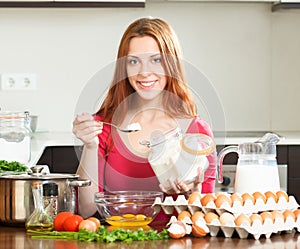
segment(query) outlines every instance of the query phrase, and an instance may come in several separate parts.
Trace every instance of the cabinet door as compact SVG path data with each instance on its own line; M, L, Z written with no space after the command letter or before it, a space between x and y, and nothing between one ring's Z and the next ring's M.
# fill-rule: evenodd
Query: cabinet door
M51 147L46 147L37 163L39 165L46 165L50 168L49 169L51 173L53 169L52 166L52 151Z
M50 146L52 147L47 147L38 162L39 165L44 164L48 165L51 173L68 173L72 174L76 173L77 168L79 164L80 159L82 150L81 151L81 146Z
M288 181L288 193L289 195L293 195L296 199L299 204L300 202L300 178L289 178Z
M283 164L287 165L288 163L288 146L286 145L277 145L277 149L276 147L277 153L277 163L279 164Z
M290 195L294 195L299 204L300 202L300 146L298 145L291 145L289 146L288 147L288 194Z
M62 146L64 147L53 147L52 150L52 159L53 173L69 173L73 174L76 173L77 167L78 167L81 155L81 151L79 148L81 147L66 146Z
M300 146L296 145L290 145L288 149L288 161L289 165L288 176L290 178L300 178Z

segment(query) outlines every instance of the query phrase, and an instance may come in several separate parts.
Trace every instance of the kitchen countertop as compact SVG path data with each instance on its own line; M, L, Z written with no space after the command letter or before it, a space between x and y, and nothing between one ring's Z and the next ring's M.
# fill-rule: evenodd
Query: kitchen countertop
M81 145L82 143L70 132L38 132L33 133L31 141L31 160L27 165L30 167L36 164L43 153L46 147L51 146L68 146ZM224 137L216 136L215 139L217 145L229 145L238 144L246 142L253 142L259 139L264 132L259 131L257 132L229 132L225 138ZM300 145L300 132L293 132L277 131L279 132L274 132L280 136L279 145Z
M30 235L27 234L24 227L6 227L0 225L0 242L1 248L8 249L43 248L51 248L58 249L65 248L76 249L87 248L92 249L103 248L101 249L110 248L110 249L117 248L134 248L155 249L157 248L172 249L176 248L181 249L211 248L216 249L222 248L223 249L230 249L234 248L238 249L251 248L262 248L266 249L283 248L299 248L300 244L300 233L286 233L273 235L268 239L261 237L260 239L256 240L252 238L246 239L240 239L235 236L232 238L226 238L222 236L212 237L210 235L200 238L196 238L192 236L187 236L181 239L173 239L150 241L117 242L110 243L92 242L85 242L69 240L39 239L32 239Z

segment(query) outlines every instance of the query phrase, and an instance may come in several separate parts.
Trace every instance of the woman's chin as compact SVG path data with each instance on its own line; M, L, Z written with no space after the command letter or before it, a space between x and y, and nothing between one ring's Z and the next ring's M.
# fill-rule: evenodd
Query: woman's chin
M142 89L144 90L140 90L137 92L139 96L142 100L149 101L157 99L157 97L159 97L162 92L161 90L153 89L146 89L148 90Z

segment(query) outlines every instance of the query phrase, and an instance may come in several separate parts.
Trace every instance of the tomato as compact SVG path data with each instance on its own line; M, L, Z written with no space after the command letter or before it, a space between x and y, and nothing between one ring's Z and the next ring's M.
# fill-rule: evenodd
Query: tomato
M54 219L54 229L57 231L64 231L64 227L63 226L64 222L68 217L73 216L73 213L69 212L61 212L57 214Z
M86 220L89 220L95 223L97 229L101 224L100 221L98 221L100 220L95 217L91 217Z
M97 228L95 223L93 221L89 220L85 220L81 221L79 225L79 229L83 229L95 232Z
M67 231L77 232L78 231L80 222L84 220L80 215L73 215L71 216L66 218L63 224L64 230Z

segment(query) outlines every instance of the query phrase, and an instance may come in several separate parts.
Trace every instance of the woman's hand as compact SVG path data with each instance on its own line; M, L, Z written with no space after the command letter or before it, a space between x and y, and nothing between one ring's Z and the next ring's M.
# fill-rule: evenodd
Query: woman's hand
M173 189L167 190L160 184L159 186L162 191L168 194L184 194L188 192L201 192L202 184L204 176L202 172L201 168L198 168L198 173L197 177L194 182L190 183L191 184L186 184L182 181L179 181L177 180L173 182L169 180L169 183Z
M98 134L102 133L103 125L103 123L95 121L92 115L91 115L87 113L83 113L81 114L76 116L76 117L73 122L73 128L72 130L75 136L83 142L85 146L89 148L93 148L97 147L99 143Z

